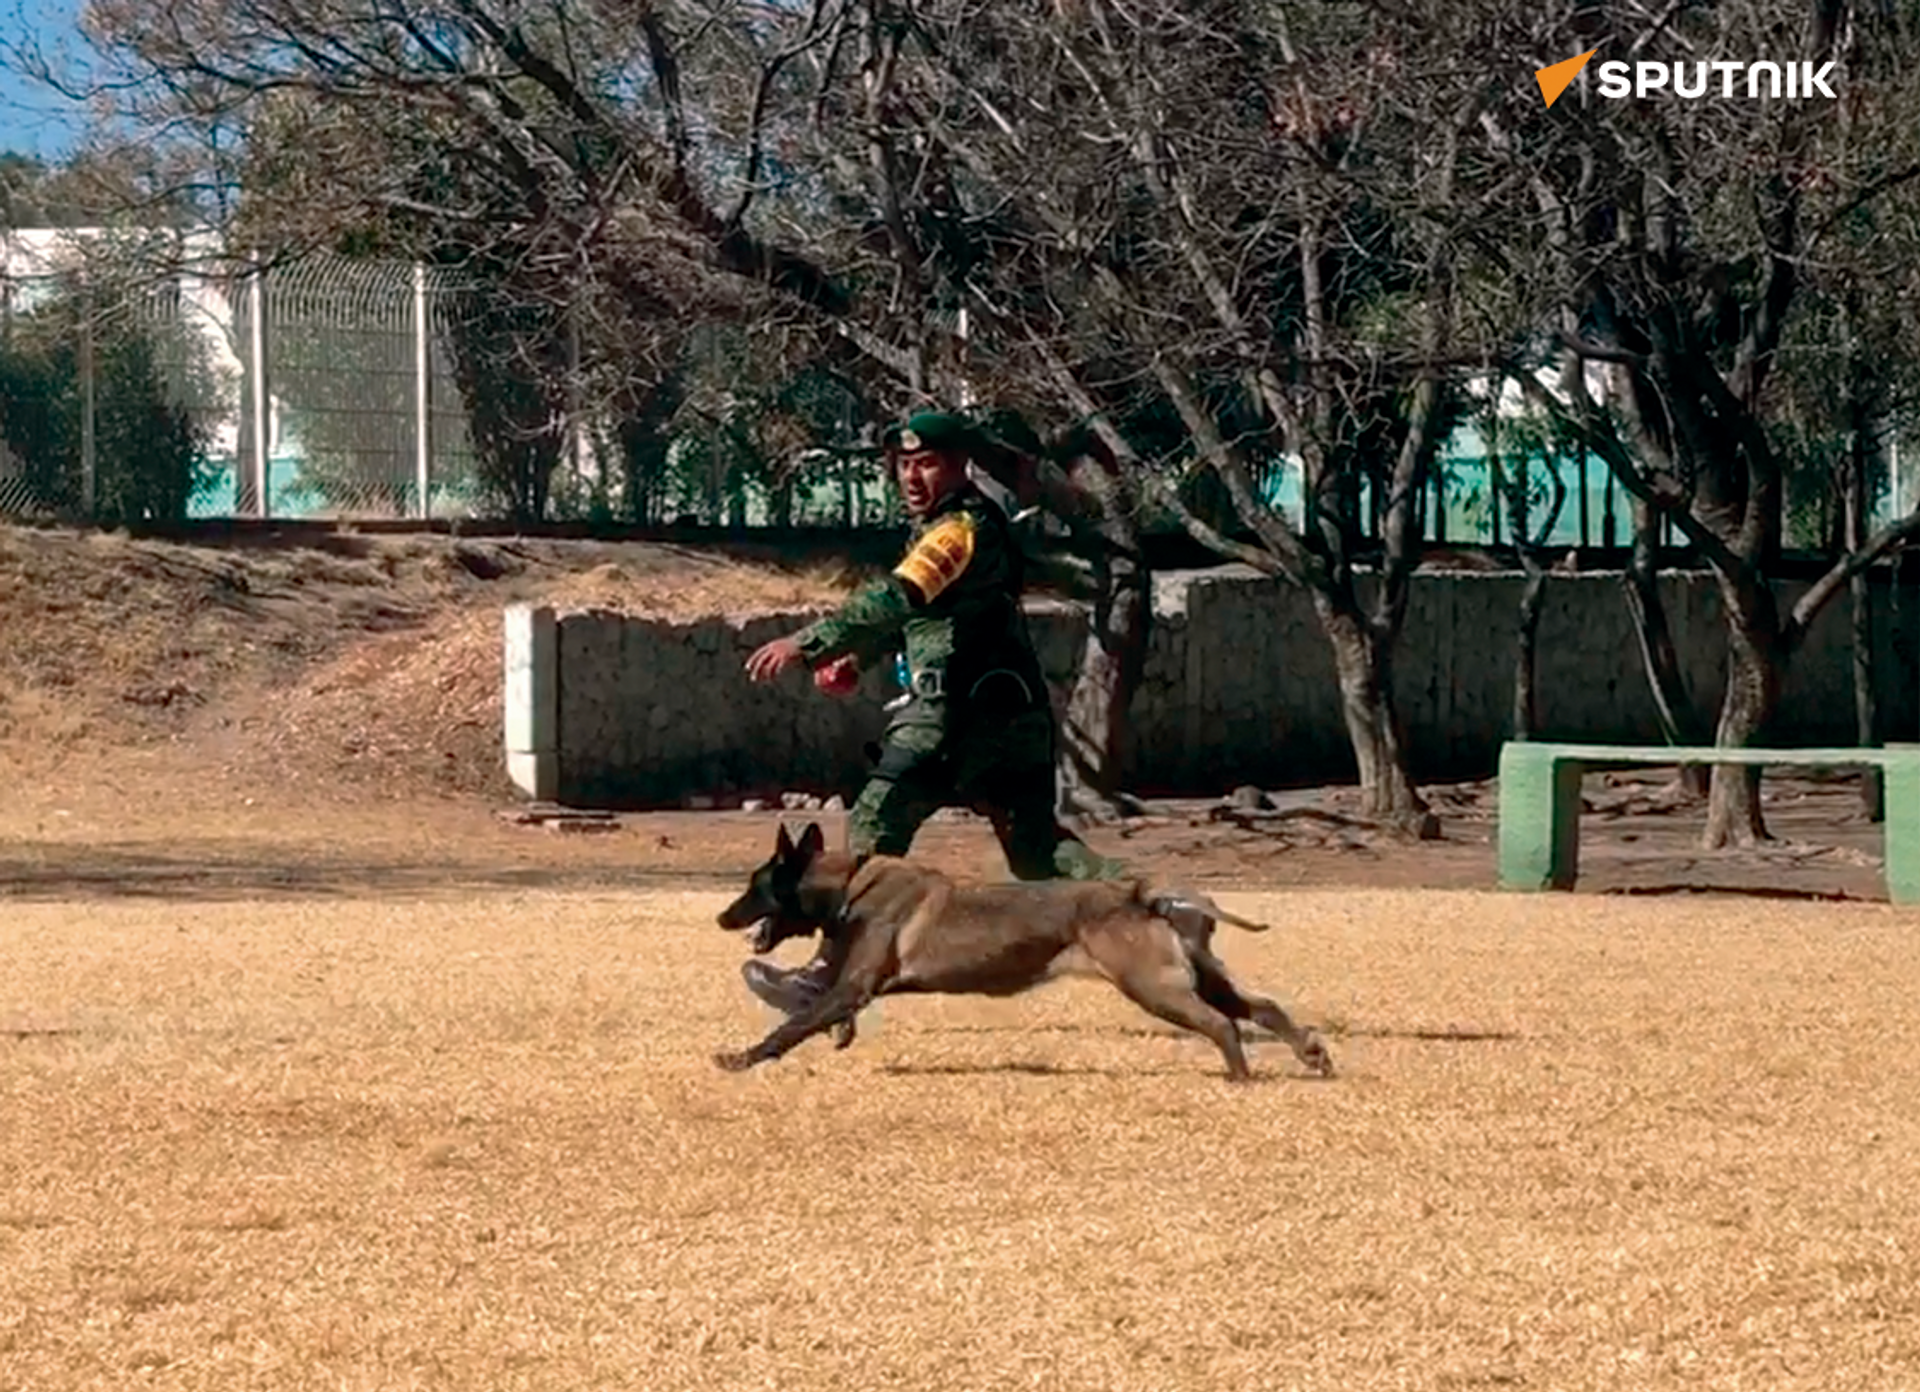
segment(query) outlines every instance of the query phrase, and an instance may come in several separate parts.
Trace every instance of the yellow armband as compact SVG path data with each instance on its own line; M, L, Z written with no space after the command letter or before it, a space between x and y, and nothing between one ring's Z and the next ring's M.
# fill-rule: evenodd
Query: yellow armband
M918 539L892 573L913 586L924 602L932 601L964 573L972 558L974 547L974 522L966 513L957 513L938 522Z

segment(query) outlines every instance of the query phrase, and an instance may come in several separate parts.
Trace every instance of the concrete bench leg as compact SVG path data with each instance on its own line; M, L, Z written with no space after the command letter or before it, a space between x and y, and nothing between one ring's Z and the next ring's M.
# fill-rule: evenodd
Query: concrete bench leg
M1885 876L1890 900L1895 904L1920 905L1920 745L1903 747L1890 746L1883 768Z
M1578 872L1578 830L1582 765L1525 742L1509 742L1502 747L1498 794L1498 875L1503 888L1527 891L1572 889Z

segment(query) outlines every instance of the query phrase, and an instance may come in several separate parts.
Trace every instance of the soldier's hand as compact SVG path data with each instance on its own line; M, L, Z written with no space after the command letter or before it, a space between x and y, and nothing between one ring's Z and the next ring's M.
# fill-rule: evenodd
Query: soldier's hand
M745 670L751 680L757 683L770 681L790 667L802 661L797 641L791 637L784 637L768 642L750 654L745 664Z

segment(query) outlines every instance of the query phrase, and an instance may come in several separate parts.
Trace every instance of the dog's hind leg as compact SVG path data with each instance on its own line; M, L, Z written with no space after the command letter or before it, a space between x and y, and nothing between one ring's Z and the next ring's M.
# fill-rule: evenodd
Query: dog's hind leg
M1232 1020L1206 1002L1192 989L1170 981L1156 980L1133 982L1122 980L1115 983L1133 1002L1160 1019L1202 1035L1213 1041L1222 1053L1229 1081L1244 1082L1251 1076L1240 1035Z
M1232 980L1224 964L1210 953L1188 949L1195 973L1197 993L1213 1007L1234 1020L1250 1020L1280 1037L1290 1046L1301 1063L1323 1076L1331 1076L1334 1071L1332 1059L1325 1045L1314 1032L1296 1024L1281 1006L1269 999L1244 992Z
M1112 983L1134 1003L1156 1017L1210 1039L1222 1053L1229 1081L1242 1082L1251 1077L1243 1045L1235 1023L1197 992L1187 950L1176 933L1161 923L1149 929L1145 924L1119 938L1095 933L1082 942L1083 949Z

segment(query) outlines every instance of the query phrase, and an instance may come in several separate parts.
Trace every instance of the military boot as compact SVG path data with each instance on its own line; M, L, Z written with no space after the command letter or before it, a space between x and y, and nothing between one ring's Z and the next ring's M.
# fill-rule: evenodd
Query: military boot
M824 943L820 952L808 963L797 969L783 969L757 958L750 958L742 964L741 973L748 988L765 1003L787 1015L798 1014L817 1000L827 987L829 980L829 963Z

